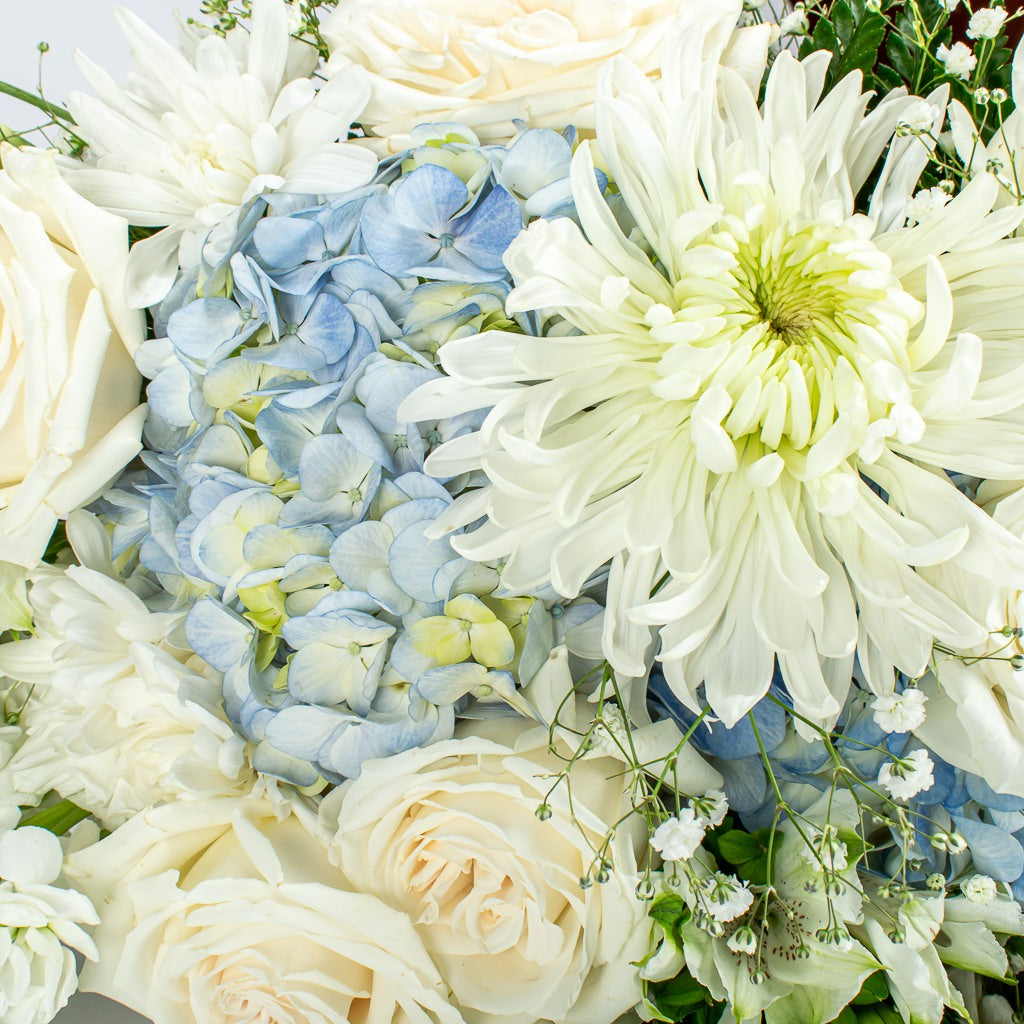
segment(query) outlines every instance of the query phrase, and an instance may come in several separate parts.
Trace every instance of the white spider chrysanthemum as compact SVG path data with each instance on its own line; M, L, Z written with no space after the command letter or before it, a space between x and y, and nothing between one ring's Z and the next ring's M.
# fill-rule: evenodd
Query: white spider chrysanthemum
M283 0L254 0L251 18L225 37L183 31L180 50L158 35L129 10L117 9L117 19L130 44L136 68L122 89L101 68L79 55L79 65L97 96L74 93L67 102L76 122L75 132L89 144L86 165L65 161L65 178L88 199L139 226L165 229L132 248L129 270L133 302L144 306L161 299L171 285L179 256L184 267L198 263L198 246L207 233L251 197L278 189L302 193L340 192L366 183L375 171L375 158L362 147L344 141L370 95L368 82L359 69L352 69L319 88L310 76L318 61L314 48L291 37L290 11Z
M569 596L610 562L604 653L619 672L644 676L652 629L660 629L660 656L671 688L692 708L707 702L730 727L768 691L777 664L799 712L820 722L834 722L849 687L854 651L872 688L891 692L894 666L912 676L924 671L933 643L985 637L986 627L952 599L941 581L960 574L1007 582L1023 578L1024 545L956 489L944 471L1018 480L1024 471L1024 290L1024 241L1008 239L1024 212L992 209L999 185L984 175L921 226L907 227L905 207L929 155L919 137L894 135L899 123L919 120L925 101L894 92L871 110L855 74L821 97L829 54L777 58L762 110L736 75L718 65L722 39L689 29L680 34L659 86L620 61L605 76L597 107L597 142L637 228L627 238L597 190L589 145L578 149L571 175L581 228L569 219L538 221L518 238L505 257L517 283L507 308L562 316L548 338L495 331L449 343L441 352L449 378L421 389L402 411L416 418L494 406L479 431L440 447L427 467L445 476L482 468L488 484L457 500L438 528L483 523L452 542L467 557L505 561L503 580L519 592L548 583ZM854 213L854 200L889 145L867 215Z

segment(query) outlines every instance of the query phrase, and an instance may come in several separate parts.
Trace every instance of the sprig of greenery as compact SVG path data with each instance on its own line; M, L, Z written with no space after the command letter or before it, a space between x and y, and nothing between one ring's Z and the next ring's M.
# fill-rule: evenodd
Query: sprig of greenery
M211 30L224 37L252 16L252 0L203 0L200 7L201 18L189 18L187 23ZM323 15L336 7L340 0L285 0L300 14L300 24L293 36L313 46L324 60L329 56L327 45L320 31L320 21Z
M810 32L799 45L800 57L825 49L833 54L826 78L826 92L852 71L863 73L866 87L880 98L901 86L914 95L927 95L940 86L948 85L951 98L959 100L979 123L983 119L986 94L1000 88L1009 94L1012 58L1005 29L994 39L979 39L974 47L978 64L967 80L949 74L938 56L939 46L950 46L953 41L951 14L939 0L816 0L805 7ZM1001 116L1008 116L1014 106L1008 101L1002 105ZM1008 16L1007 25L1022 14L1017 10ZM975 9L965 0L964 7L969 14ZM999 126L990 124L989 137Z

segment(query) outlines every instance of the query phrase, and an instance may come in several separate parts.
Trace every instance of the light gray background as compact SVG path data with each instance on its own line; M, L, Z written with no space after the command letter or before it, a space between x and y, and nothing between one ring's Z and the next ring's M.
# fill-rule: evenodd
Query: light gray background
M130 62L127 48L112 16L112 3L104 0L0 0L0 16L4 20L0 39L0 80L31 90L35 89L38 78L38 53L35 46L41 41L48 42L50 49L43 62L43 85L46 97L59 104L71 89L85 88L85 84L72 59L73 51L78 48L111 73L116 80L122 80ZM189 15L198 12L199 0L119 0L119 5L132 10L164 35L173 35L174 11L179 7ZM37 123L36 110L0 94L0 120L15 128L27 128Z

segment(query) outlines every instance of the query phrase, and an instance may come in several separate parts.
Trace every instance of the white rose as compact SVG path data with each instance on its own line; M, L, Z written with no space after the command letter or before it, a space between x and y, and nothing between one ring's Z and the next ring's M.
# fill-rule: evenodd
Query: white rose
M122 289L128 254L127 223L82 200L55 172L55 152L4 146L0 147L0 333L0 444L0 560L31 566L41 557L57 520L95 497L139 451L145 408L139 404L141 378L131 359L144 334L141 314L127 306Z
M254 1020L309 1024L343 1024L354 1020L379 1024L461 1024L446 997L446 988L408 920L372 896L345 891L344 878L328 861L324 848L295 815L279 821L272 804L242 798L167 805L136 817L99 844L69 857L66 871L105 911L95 937L101 959L83 972L82 987L121 1001L160 1024L248 1024Z
M184 617L183 611L152 611L142 597L112 575L108 537L96 518L79 509L68 517L68 536L82 564L59 568L42 565L32 572L29 599L35 622L34 636L0 646L0 673L33 688L21 720L27 736L4 766L0 803L31 802L51 789L93 812L110 828L150 805L175 798L220 795L252 785L252 772L246 769L243 743L222 714L220 677L204 677L180 662L188 653L173 645Z
M356 885L410 916L468 1022L472 1024L528 1024L541 1019L565 1023L609 1024L639 1000L635 962L648 948L646 905L636 897L638 846L647 835L635 816L619 826L607 851L608 880L581 888L580 877L596 877L595 856L611 825L626 814L630 806L620 761L599 756L577 762L571 774L574 822L561 784L549 797L553 777L566 763L548 752L548 730L519 718L474 723L473 734L364 764L361 776L332 792L322 801L320 819L332 856ZM542 822L536 810L546 801L553 815Z
M504 142L516 135L513 119L522 119L532 126L560 130L571 124L586 132L595 129L594 97L601 68L613 57L625 56L650 76L660 75L662 45L668 33L709 17L708 5L694 0L453 0L345 0L324 23L323 32L331 51L330 74L337 74L356 64L371 74L371 100L360 120L374 135L390 140L385 148L395 152L408 146L408 133L420 123L454 121L471 127L484 142ZM743 73L762 64L774 28L766 25L740 30L731 49L728 62ZM730 1L738 17L741 5Z
M80 925L95 925L98 919L90 901L80 893L54 886L63 858L60 842L52 833L32 826L0 834L0 1011L0 1019L6 1024L47 1024L67 1002L77 986L77 973L73 947L94 960L97 949Z

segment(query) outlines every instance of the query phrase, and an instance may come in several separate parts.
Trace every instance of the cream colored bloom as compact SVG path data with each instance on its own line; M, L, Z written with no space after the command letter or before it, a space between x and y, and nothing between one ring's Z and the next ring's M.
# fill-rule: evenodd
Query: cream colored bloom
M328 862L325 850L295 814L279 820L275 806L262 801L224 799L167 805L137 816L102 842L70 857L65 872L105 910L95 937L101 959L82 973L82 988L117 999L160 1024L248 1024L259 1021L299 1024L461 1024L439 975L408 919L371 896L348 891L342 874Z
M894 689L894 666L913 678L925 670L935 640L958 647L982 642L987 627L943 582L956 577L1013 587L1024 577L1024 544L956 489L945 471L1013 481L1024 471L1024 367L1018 355L1024 335L1024 242L1009 238L1024 212L992 211L999 185L984 174L924 225L906 227L905 208L928 154L920 138L892 138L898 123L919 113L922 101L892 93L870 112L857 75L821 97L827 55L780 56L771 69L763 110L744 83L714 59L721 46L691 32L676 40L659 88L624 60L612 67L598 98L598 145L638 229L627 238L594 185L593 157L586 143L575 154L572 178L581 227L567 219L535 222L505 256L517 284L507 308L565 318L547 338L494 331L446 344L441 359L450 377L419 390L402 409L412 419L493 406L480 431L448 443L432 455L427 469L445 477L482 469L489 484L458 499L438 524L438 531L484 522L452 543L466 557L504 562L503 582L518 592L549 583L568 597L610 565L604 647L616 670L645 677L655 635L670 687L693 709L707 702L730 727L766 693L778 664L798 711L820 723L834 723L849 687L854 653L876 693ZM854 200L888 145L887 157L866 215L854 212ZM928 97L942 116L943 95Z
M361 119L372 135L389 140L381 147L394 153L409 146L408 133L420 123L453 121L470 126L484 142L505 142L517 134L513 119L523 119L532 127L593 129L595 87L603 63L618 55L626 56L651 77L660 74L663 40L685 17L706 20L709 5L698 0L435 0L345 0L324 23L323 31L332 53L328 72L338 74L355 65L371 72L371 99ZM759 74L772 31L769 25L740 31L727 57L738 69Z
M520 718L479 723L457 739L366 763L361 777L325 797L320 816L334 862L342 866L357 889L371 892L410 917L452 991L453 998L470 1024L532 1024L537 1020L610 1024L640 998L634 962L646 950L645 905L635 896L639 819L620 825L608 852L608 880L583 889L579 878L596 874L595 855L610 824L626 814L630 806L620 763L605 757L579 761L572 771L573 822L562 785L547 800L553 815L544 822L536 814L564 762L547 753L548 730Z
M367 98L367 84L357 72L340 75L320 89L310 76L318 62L315 49L290 37L289 10L283 0L255 0L251 18L226 37L183 33L180 50L164 40L128 10L118 9L117 20L131 47L137 68L125 87L118 87L104 71L81 56L78 63L97 96L74 93L67 99L79 134L89 145L86 166L67 160L63 171L68 181L96 204L125 216L132 224L165 229L132 248L129 295L137 305L149 305L162 298L171 285L178 265L195 266L203 237L253 196L279 189L302 193L341 192L369 181L376 164L370 153L345 141Z
M31 566L41 557L58 519L95 497L139 450L145 407L139 404L141 378L131 359L144 334L141 317L125 302L123 282L128 252L127 223L86 202L56 175L54 152L0 146L0 378L0 560Z
M112 576L106 532L90 514L80 511L69 516L69 537L82 564L60 568L41 565L31 576L30 602L34 615L34 636L0 646L0 673L33 687L21 718L27 736L3 767L3 791L33 799L52 790L90 810L110 828L151 804L182 798L193 799L251 788L253 774L246 764L244 741L231 728L221 710L221 682L181 664L188 656L181 633L184 611L152 611L140 595Z

